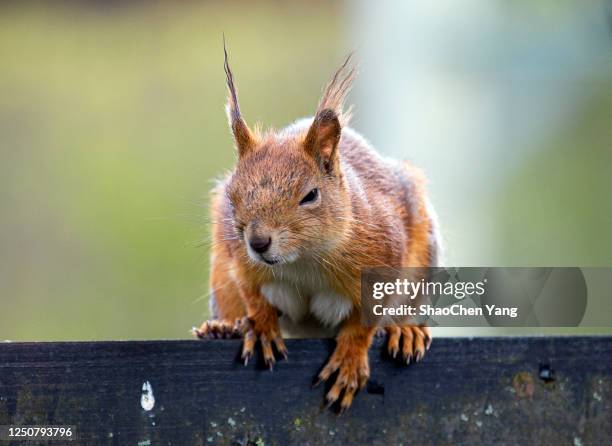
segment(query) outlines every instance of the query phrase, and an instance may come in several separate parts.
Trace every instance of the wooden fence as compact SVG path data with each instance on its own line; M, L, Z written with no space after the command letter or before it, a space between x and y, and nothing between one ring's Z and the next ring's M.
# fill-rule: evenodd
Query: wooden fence
M512 338L457 338L435 339L423 362L405 367L386 359L379 340L370 353L372 375L366 389L359 393L349 411L341 416L324 407L324 387L312 388L313 378L333 348L333 340L288 340L289 361L279 361L272 373L259 364L244 366L237 361L241 342L230 340L192 341L33 343L0 343L0 425L76 425L76 444L191 445L382 444L521 444L598 445L612 442L612 337L518 337Z

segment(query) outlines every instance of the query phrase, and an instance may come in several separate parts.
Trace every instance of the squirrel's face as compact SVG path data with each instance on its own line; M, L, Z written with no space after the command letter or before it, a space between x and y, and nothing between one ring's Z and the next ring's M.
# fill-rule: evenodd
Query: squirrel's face
M343 114L342 105L355 73L355 68L344 74L350 59L350 55L326 87L314 117L308 128L296 128L290 133L260 135L258 131L251 131L242 117L233 78L225 49L225 69L229 94L227 108L228 119L239 157L238 164L226 190L232 210L232 224L250 259L260 264L271 265L293 262L303 257L310 257L316 261L322 261L321 255L339 243L346 234L350 212L350 202L340 167L338 148L343 124L348 118Z
M345 226L343 217L346 206L346 193L341 175L322 170L317 162L306 153L299 139L268 138L266 142L241 158L227 188L227 194L232 207L232 222L243 247L251 260L257 263L269 265L288 263L306 257L315 258L334 246L341 236L340 232Z

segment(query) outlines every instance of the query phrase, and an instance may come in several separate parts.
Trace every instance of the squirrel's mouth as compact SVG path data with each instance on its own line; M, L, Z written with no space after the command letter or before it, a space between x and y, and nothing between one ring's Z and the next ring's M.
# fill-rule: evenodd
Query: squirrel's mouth
M264 255L260 254L259 259L269 266L281 265L285 264L290 263L296 260L298 256L294 253L288 255L272 255L268 257Z
M264 263L269 266L277 265L278 264L283 263L283 261L282 257L271 255L268 257L263 254L253 253L254 252L249 252L249 256L254 260L258 262Z
M297 252L293 252L285 255L272 253L256 253L252 250L248 248L248 254L251 259L256 262L264 264L271 267L273 266L286 264L297 260L299 256Z

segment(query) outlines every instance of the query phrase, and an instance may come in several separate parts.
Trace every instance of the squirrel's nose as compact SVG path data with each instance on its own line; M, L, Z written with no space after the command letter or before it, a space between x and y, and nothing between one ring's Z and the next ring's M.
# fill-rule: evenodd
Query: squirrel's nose
M271 244L271 237L265 237L253 236L249 241L251 248L256 252L260 254L264 253L268 249Z

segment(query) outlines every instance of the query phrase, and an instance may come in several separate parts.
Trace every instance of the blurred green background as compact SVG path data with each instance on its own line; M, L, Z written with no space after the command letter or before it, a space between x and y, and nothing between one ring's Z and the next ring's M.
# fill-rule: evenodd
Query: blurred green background
M323 85L350 48L359 48L363 74L352 97L356 110L354 123L384 154L412 159L429 173L434 204L438 207L448 247L447 263L456 266L523 265L612 266L612 64L605 2L583 9L578 2L499 2L492 21L490 7L475 0L457 16L453 7L407 10L399 0L375 11L374 2L42 2L2 4L0 13L0 339L33 340L184 338L207 315L207 195L213 180L232 166L234 155L224 113L225 91L221 36L226 35L246 121L279 127L313 112ZM541 41L541 52L527 59L537 67L557 67L559 48L595 23L597 34L587 30L586 46L599 49L586 58L566 58L583 69L563 81L575 87L570 100L564 83L550 95L566 99L535 110L527 103L509 101L516 95L505 87L524 81L522 70L511 79L512 67L525 67L525 56L512 51ZM444 20L456 21L469 28L484 22L482 34L466 41L466 60L457 61L434 30L449 30ZM539 133L518 126L523 139L514 139L513 127L485 120L494 114L512 125L521 116L530 122L530 113L555 117L541 123ZM498 47L486 36L491 27L514 36L524 34L523 15L533 20L527 34L535 39ZM502 81L502 96L487 89L475 72ZM427 48L426 61L435 55L447 65L425 63L417 48ZM417 17L422 28L407 26L404 19ZM487 104L474 101L480 91L487 92ZM442 73L446 84L426 84ZM446 40L457 42L452 26ZM467 123L460 119L477 110ZM549 83L534 83L537 91ZM459 88L467 78L470 88Z

